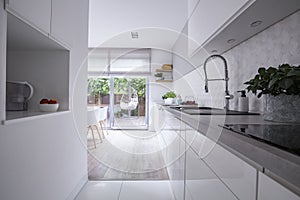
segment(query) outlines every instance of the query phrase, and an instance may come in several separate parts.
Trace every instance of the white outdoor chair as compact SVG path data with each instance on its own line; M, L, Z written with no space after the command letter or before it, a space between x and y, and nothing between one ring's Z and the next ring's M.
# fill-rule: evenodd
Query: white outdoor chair
M131 115L131 111L136 109L138 105L138 97L137 92L134 88L130 87L128 87L125 91L121 98L120 105L121 109L129 111L128 112L128 117L132 116Z
M105 127L107 135L108 135L107 126L105 125L106 123L107 115L108 107L106 106L104 107L100 107L99 110L98 108L96 113L97 119L97 120L99 123L103 134L103 138L105 138L104 133L103 126Z
M87 115L87 123L88 127L86 128L88 128L87 135L89 132L89 130L91 130L94 144L94 145L96 149L96 145L94 133L94 128L95 128L98 134L99 138L102 144L103 141L98 128L98 117L100 113L99 107L98 109L92 110L88 110ZM104 137L104 134L103 135Z

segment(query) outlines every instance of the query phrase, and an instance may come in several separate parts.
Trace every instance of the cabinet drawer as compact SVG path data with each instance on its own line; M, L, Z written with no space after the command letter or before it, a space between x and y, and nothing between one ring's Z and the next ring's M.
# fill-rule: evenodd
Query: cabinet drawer
M228 200L233 200L237 198L234 195L209 168L192 150L187 150L186 155L186 197L192 199L199 199L200 196L202 200L203 199L214 200L221 200L219 199Z
M258 200L299 200L300 198L300 197L290 191L283 186L278 183L264 174L260 172L259 171L258 186Z
M211 168L222 180L235 194L239 199L248 200L256 200L256 184L257 170L244 161L222 147L220 145L216 144L209 154L203 159Z

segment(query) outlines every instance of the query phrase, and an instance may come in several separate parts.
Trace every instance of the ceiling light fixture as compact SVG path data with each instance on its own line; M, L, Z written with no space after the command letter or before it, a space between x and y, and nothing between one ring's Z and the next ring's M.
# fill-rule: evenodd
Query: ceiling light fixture
M230 39L228 40L227 41L228 44L231 44L237 41L234 39Z
M262 21L258 20L253 22L250 24L250 27L254 27L253 28L258 26L262 24Z
M134 39L138 39L138 32L131 32L131 38Z

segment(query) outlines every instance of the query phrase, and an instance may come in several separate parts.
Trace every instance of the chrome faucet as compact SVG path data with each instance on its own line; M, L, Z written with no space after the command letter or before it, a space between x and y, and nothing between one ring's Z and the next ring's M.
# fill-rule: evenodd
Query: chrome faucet
M230 94L228 88L228 79L229 81L228 72L228 68L226 60L223 56L215 54L210 56L205 60L204 65L205 83L205 92L208 93L208 82L211 81L225 81L225 104L224 108L227 112L229 109L229 100L232 99L233 99L233 95ZM206 65L209 60L216 57L221 58L221 59L224 63L225 73L225 78L223 79L208 79L207 76Z

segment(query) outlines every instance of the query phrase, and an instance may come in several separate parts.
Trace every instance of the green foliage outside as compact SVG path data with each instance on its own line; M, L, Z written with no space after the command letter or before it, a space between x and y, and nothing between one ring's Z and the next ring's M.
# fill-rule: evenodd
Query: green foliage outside
M110 90L109 83L110 82L109 78L88 78L88 94L91 96L96 96L100 94L109 94Z
M114 93L117 94L121 94L125 93L125 91L129 86L129 85L136 90L139 98L145 97L146 83L146 79L144 78L116 78L118 77L114 78ZM100 94L109 94L110 92L110 79L108 78L89 78L88 81L88 94L91 96L97 96Z

